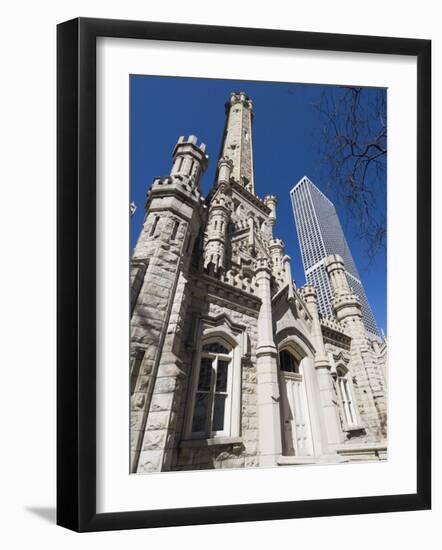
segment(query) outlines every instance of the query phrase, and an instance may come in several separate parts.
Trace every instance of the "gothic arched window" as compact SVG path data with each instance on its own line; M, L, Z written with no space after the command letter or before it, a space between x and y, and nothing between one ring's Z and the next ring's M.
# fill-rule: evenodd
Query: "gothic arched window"
M213 437L221 435L230 435L230 423L233 373L233 358L232 347L222 340L213 340L205 343L202 347L199 361L194 400L191 428L191 434L195 437Z

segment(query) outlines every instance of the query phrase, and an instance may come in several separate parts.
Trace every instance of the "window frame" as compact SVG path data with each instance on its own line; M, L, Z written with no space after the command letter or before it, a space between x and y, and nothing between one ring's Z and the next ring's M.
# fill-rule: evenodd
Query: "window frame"
M217 333L206 337L203 336L194 358L190 388L188 395L187 413L185 422L184 439L190 440L238 437L240 433L241 382L241 363L238 356L239 346L237 340ZM211 388L209 393L210 407L210 414L206 420L206 431L193 431L194 410L197 393L202 359L205 357L214 358L214 362L216 362L215 373L212 372L211 381ZM213 430L213 412L215 399L217 366L218 358L229 361L226 389L226 398L223 430ZM209 352L204 351L203 347L215 343L219 343L229 350L228 354Z
M343 417L343 430L346 431L358 430L362 428L360 421L358 412L355 403L354 393L352 388L352 384L348 369L342 365L338 365L336 368L336 391ZM347 398L344 397L346 393Z
M191 412L191 427L190 436L195 439L198 438L210 438L230 435L231 402L232 396L233 362L233 349L231 345L226 343L219 338L212 338L203 342L201 348L197 365L197 373L195 373L195 384L193 394L193 406ZM195 404L197 394L208 394L208 404L205 422L205 431L193 431L193 424L195 413ZM224 428L221 430L213 430L215 399L217 393L221 395L226 395L224 413ZM211 360L211 367L210 386L208 390L201 390L198 388L202 362L204 358ZM216 388L219 360L228 362L227 373L226 392L217 392ZM222 344L225 348L230 350L227 354L204 350L204 347L214 343Z

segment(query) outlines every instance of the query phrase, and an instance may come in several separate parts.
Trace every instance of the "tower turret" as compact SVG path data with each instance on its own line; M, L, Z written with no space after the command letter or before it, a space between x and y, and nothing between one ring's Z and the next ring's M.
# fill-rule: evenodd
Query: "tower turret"
M205 218L205 202L199 193L199 180L207 165L207 157L204 144L198 146L196 136L190 136L187 140L181 136L173 152L173 163L170 175L155 179L149 192L146 204L146 217L131 260L131 342L133 389L131 399L132 437L131 448L133 472L163 469L170 459L170 454L164 449L159 450L151 443L160 433L145 423L150 409L152 396L163 391L159 386L166 372L173 380L174 387L178 387L182 377L178 355L179 344L187 305L186 298L186 279L190 264L190 252ZM164 419L161 440L173 439L175 427L173 420L179 397L178 392L170 398L170 408L163 411Z
M264 199L264 204L270 209L269 220L269 224L270 222L272 233L276 222L276 210L277 200L275 196L271 195L267 195Z
M253 163L252 131L253 107L252 102L244 92L231 93L230 100L226 105L227 120L222 151L222 156L230 158L233 162L232 176L235 181L254 194L255 190Z
M190 135L187 140L184 136L180 136L173 152L173 162L171 176L177 176L186 180L194 186L199 186L200 178L207 166L208 156L205 152L207 146L202 142L198 147L196 136Z
M341 256L335 254L327 257L325 261L325 266L330 282L333 294L333 299L332 303L336 316L337 320L346 323L351 320L354 328L361 332L361 335L365 336L365 331L362 319L362 309L359 297L350 289L345 272L344 262Z
M283 263L284 253L284 242L280 239L276 238L269 241L269 248L272 262L273 272L283 271L284 267Z
M207 233L204 251L204 269L208 270L210 274L219 274L225 270L225 245L232 204L231 201L231 191L229 183L231 173L233 166L233 161L223 156L218 163L218 175L214 193L212 198L210 204L207 226Z
M384 386L384 377L381 366L377 362L375 354L369 344L363 320L361 303L358 297L349 286L345 273L344 261L340 255L331 255L326 258L325 265L333 292L333 307L338 321L342 321L351 337L351 369L357 380L359 386L363 392L364 406L364 420L367 426L369 437L386 437L386 404Z

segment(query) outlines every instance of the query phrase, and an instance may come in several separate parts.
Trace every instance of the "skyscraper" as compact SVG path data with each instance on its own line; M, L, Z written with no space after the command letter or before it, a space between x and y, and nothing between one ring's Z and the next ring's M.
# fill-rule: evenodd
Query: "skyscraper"
M333 316L332 299L332 294L324 263L328 255L337 254L343 258L345 265L348 284L358 296L361 302L364 325L369 333L378 336L379 332L359 275L333 203L314 185L310 179L304 176L291 191L291 198L306 280L307 283L315 285L317 289L319 310L325 316Z

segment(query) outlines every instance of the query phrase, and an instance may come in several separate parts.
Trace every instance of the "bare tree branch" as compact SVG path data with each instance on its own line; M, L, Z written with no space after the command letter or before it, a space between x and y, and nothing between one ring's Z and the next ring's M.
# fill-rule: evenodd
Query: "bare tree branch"
M320 130L320 149L327 187L336 202L340 202L346 213L346 223L351 225L365 247L369 263L386 244L386 218L385 214L386 188L385 182L386 172L387 139L386 116L386 95L384 90L369 88L331 86L323 92L319 101L315 106L319 113L322 124Z

